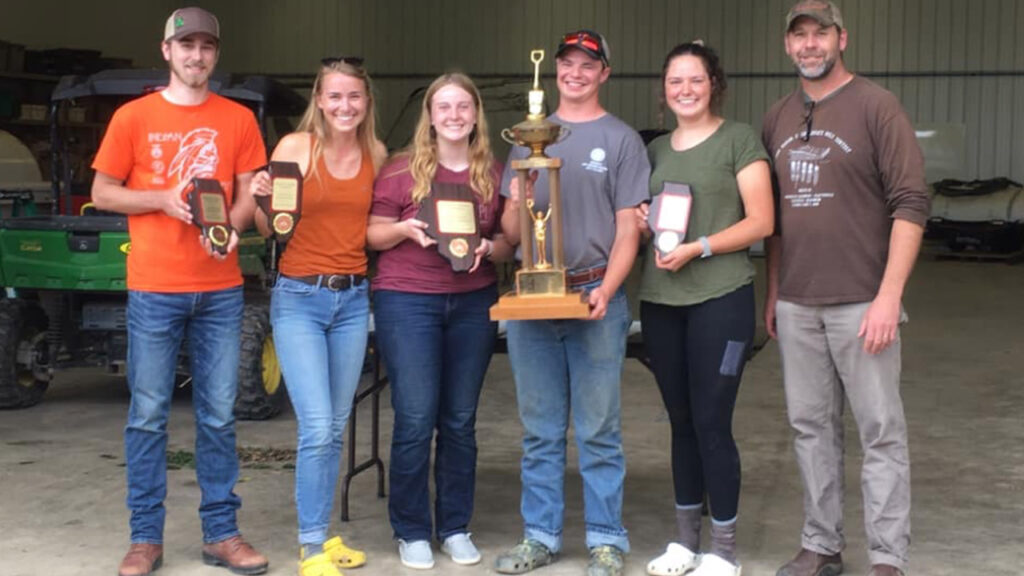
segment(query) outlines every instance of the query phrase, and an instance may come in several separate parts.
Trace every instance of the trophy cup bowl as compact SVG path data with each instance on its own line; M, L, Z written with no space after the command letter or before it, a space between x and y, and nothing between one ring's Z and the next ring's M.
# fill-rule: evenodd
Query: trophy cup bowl
M502 138L510 144L527 147L531 150L529 158L545 158L544 149L549 145L562 140L568 135L569 129L543 118L536 118L528 117L525 121L519 122L510 129L506 128L501 133Z

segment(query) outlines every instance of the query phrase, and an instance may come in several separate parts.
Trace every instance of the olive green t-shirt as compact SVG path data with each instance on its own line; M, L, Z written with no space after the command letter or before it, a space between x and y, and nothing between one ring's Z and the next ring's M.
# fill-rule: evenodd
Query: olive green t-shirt
M652 198L661 192L665 180L689 185L693 198L689 223L684 242L691 242L702 236L710 236L744 219L743 205L735 175L754 161L767 161L768 157L755 131L748 125L727 120L709 137L693 148L683 151L675 151L671 145L671 134L662 135L648 144L648 153L652 168L650 190ZM668 305L692 305L725 295L752 281L755 271L746 250L717 255L704 259L694 259L676 272L656 268L652 244L644 248L645 258L639 296L641 300Z

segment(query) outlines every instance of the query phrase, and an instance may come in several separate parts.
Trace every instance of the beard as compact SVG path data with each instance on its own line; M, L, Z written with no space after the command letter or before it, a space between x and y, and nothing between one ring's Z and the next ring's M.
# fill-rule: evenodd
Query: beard
M211 72L209 68L196 72L190 71L186 66L179 66L172 62L170 66L172 74L181 82L190 88L201 88L208 82Z
M801 77L808 80L815 80L820 79L828 75L834 67L838 58L834 55L830 56L826 55L823 59L821 63L815 66L810 66L802 65L794 58L794 65Z

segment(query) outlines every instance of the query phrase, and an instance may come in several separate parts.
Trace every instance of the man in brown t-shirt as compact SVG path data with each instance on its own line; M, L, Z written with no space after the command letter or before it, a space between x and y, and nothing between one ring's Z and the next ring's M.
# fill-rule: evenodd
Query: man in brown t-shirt
M787 14L785 48L797 68L802 87L776 103L764 118L763 141L772 159L778 204L778 233L767 242L768 286L764 319L770 335L779 339L789 419L795 431L795 450L804 485L805 517L800 554L779 570L777 576L834 576L842 571L843 526L843 405L848 400L858 426L864 457L862 484L871 576L898 575L906 570L910 533L910 485L906 427L900 393L900 357L899 324L906 318L901 307L902 294L918 252L929 203L925 190L923 158L908 118L894 94L846 69L841 56L849 40L838 8L825 0L800 0Z

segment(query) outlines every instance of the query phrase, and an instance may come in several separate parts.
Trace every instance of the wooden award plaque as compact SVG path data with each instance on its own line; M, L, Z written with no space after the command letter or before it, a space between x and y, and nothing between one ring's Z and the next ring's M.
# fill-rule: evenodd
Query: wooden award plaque
M662 192L654 197L648 215L648 224L654 235L653 244L663 258L677 248L685 240L692 204L692 195L689 185L666 181L663 185Z
M200 228L202 235L208 239L216 251L222 254L226 254L231 232L231 227L229 219L229 207L224 190L216 179L194 178L187 196L187 200L191 210L194 224Z
M290 239L301 216L303 177L298 163L292 162L281 162L273 161L267 166L271 181L272 192L270 196L256 196L257 203L267 216L272 230L276 238L284 243Z
M442 257L449 261L453 270L457 272L465 272L472 268L475 261L475 252L481 243L477 198L469 186L445 183L433 183L430 195L423 200L416 218L428 224L425 234L437 241L437 248Z

